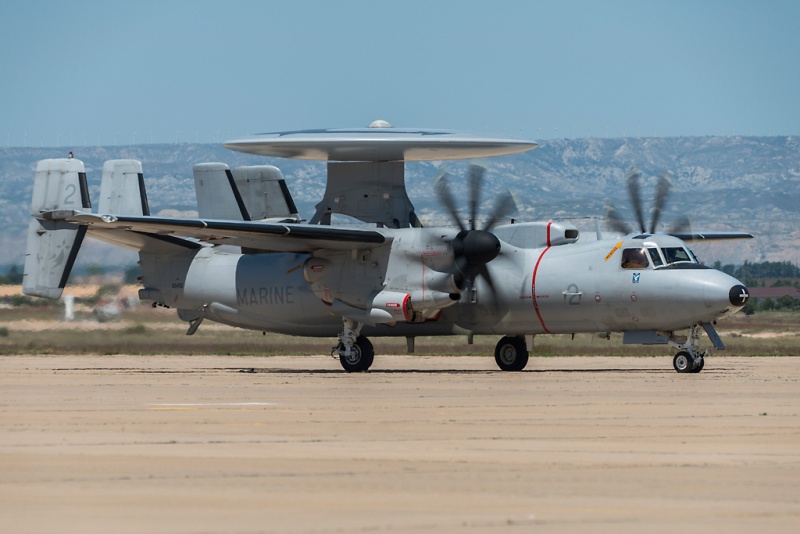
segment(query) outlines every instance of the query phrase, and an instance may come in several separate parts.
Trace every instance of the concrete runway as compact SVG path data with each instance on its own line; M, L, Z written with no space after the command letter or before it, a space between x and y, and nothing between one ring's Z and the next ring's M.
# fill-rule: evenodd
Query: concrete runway
M85 356L0 356L0 531L111 533L398 532L800 532L800 358L709 358L702 374L677 375L667 354L662 358L532 358L525 373L496 372L493 358L378 356L371 373L344 374L336 360L326 357Z

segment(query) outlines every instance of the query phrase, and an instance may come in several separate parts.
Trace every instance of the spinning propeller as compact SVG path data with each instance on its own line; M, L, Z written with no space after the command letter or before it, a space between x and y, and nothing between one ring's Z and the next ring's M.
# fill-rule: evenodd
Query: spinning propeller
M651 234L655 233L668 198L672 182L670 174L666 171L661 174L656 185L656 190L649 229L645 224L645 220L640 188L641 171L635 167L628 171L626 179L630 201L635 213L639 231L643 234ZM624 218L617 209L610 205L607 210L606 215L607 224L611 229L624 234L629 234L637 231ZM672 234L681 233L690 231L690 224L688 216L684 215L674 221L667 233Z
M469 228L461 220L448 184L447 173L442 171L437 177L434 187L440 200L458 226L460 231L451 242L454 258L453 273L455 285L461 290L472 286L477 276L482 276L494 292L495 286L486 265L501 253L501 241L490 231L497 225L498 221L508 216L515 209L514 200L509 192L498 197L493 210L483 228L478 229L476 225L481 185L486 169L482 166L471 164L469 168Z

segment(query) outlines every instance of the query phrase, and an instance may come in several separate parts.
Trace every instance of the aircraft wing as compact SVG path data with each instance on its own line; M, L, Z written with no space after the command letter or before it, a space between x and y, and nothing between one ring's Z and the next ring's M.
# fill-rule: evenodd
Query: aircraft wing
M754 238L753 234L740 232L687 232L685 233L671 233L668 234L685 242L697 242L718 240L750 239Z
M302 252L323 249L350 250L354 248L374 248L387 242L388 238L380 232L372 230L319 225L202 219L165 218L148 216L121 216L88 214L75 212L62 218L68 222L88 226L88 231L125 231L159 237L176 237L191 238L217 245L229 245L267 251Z

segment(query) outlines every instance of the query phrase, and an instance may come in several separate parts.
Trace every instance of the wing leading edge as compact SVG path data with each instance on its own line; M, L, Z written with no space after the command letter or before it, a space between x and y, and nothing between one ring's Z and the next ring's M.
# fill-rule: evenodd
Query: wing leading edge
M155 236L169 236L191 238L217 245L223 244L267 251L300 252L322 249L332 249L349 250L355 248L374 248L387 242L388 238L383 234L373 230L302 224L274 223L204 219L186 219L145 216L128 216L98 215L75 212L63 217L64 221L87 226L90 234L95 230L102 232L108 230L125 231Z
M714 241L723 240L752 239L755 237L750 233L742 232L686 232L684 233L677 232L668 234L686 242Z

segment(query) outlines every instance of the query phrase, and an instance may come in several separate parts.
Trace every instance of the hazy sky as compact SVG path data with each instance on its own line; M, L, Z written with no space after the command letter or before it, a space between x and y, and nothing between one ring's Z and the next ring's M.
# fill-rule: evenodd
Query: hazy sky
M215 142L255 133L292 129L365 126L379 117L401 127L434 127L526 138L715 135L779 135L800 133L800 1L679 1L433 1L169 1L77 1L5 0L0 7L0 143L4 146L69 146L155 142Z

